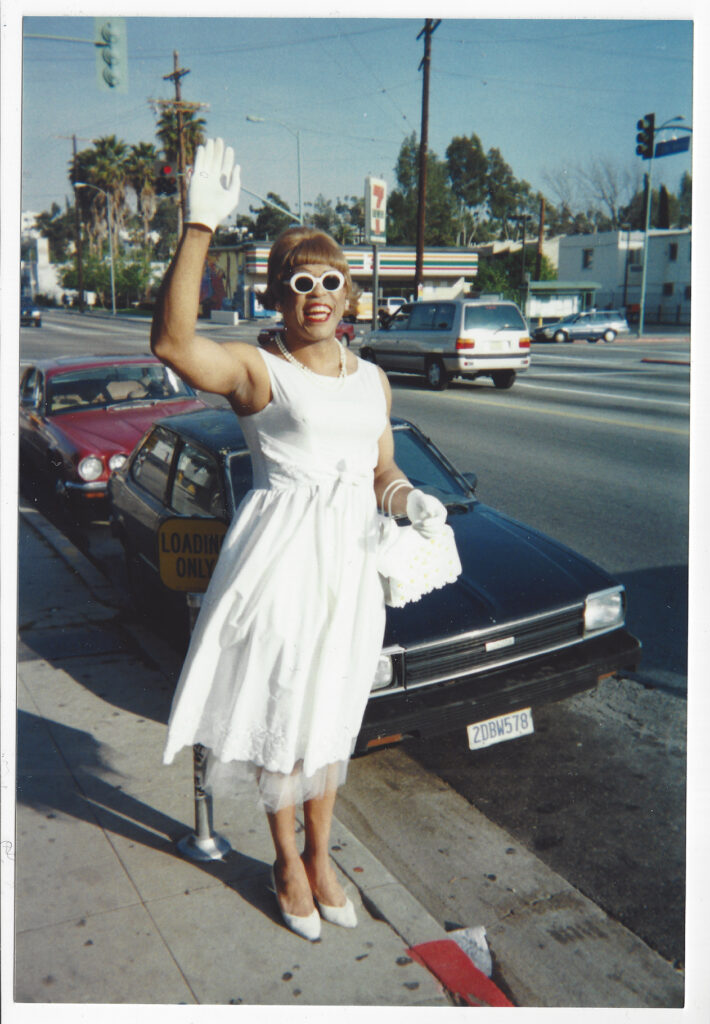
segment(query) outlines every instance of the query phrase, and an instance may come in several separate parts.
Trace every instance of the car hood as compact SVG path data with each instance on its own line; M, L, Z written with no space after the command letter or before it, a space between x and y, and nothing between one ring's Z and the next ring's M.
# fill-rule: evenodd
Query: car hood
M53 418L53 426L56 431L63 433L80 452L93 451L100 453L130 452L156 420L171 415L205 408L206 404L201 399L191 398L177 401L159 402L149 405L129 406L118 408L66 413Z
M454 532L463 572L458 580L400 609L388 608L385 645L398 644L404 647L425 641L432 641L471 630L488 628L583 601L588 593L612 586L617 582L599 567L575 552L534 529L507 517L485 505L476 502L466 513L450 513L448 521Z

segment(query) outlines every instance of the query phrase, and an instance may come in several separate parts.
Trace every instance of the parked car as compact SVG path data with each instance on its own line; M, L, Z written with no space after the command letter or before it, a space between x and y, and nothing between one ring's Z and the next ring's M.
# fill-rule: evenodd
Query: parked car
M391 315L397 311L400 307L406 303L406 298L402 296L386 296L388 297L381 298L378 303L378 314L381 312Z
M424 374L430 387L436 390L444 389L451 378L457 376L470 379L490 375L496 388L507 389L513 385L517 373L526 370L530 363L530 339L527 325L518 307L513 302L464 299L451 299L442 301L419 301L402 305L384 325L366 335L361 346L360 355L380 365L384 370Z
M605 310L580 312L536 329L533 335L535 341L571 342L578 339L596 342L601 339L609 343L613 342L617 335L629 333L629 325L623 312Z
M105 356L63 357L41 360L25 368L21 375L19 421L20 460L23 475L57 493L72 512L104 513L107 482L111 472L119 467L156 419L175 413L205 408L206 403L170 369L151 356Z
M42 327L42 320L41 309L35 304L30 296L22 295L20 302L20 322L21 326L31 326Z
M468 727L470 746L483 746L533 731L534 708L593 687L601 677L636 668L641 644L625 629L625 593L622 585L602 569L560 543L480 503L475 496L475 476L462 474L413 423L393 418L396 460L413 483L445 501L464 570L459 580L403 608L388 608L384 645L357 744L359 753L403 738L433 736ZM251 484L251 463L239 424L231 410L213 409L164 419L158 423L109 481L110 525L123 545L132 586L140 598L159 592L161 607L184 608L187 595L164 588L159 573L160 526L170 518L228 522Z
M353 323L341 320L336 327L335 335L337 339L349 347L355 339L355 329ZM274 326L262 329L258 335L258 342L262 345L273 339L277 333L282 333L284 329L282 325L278 324Z

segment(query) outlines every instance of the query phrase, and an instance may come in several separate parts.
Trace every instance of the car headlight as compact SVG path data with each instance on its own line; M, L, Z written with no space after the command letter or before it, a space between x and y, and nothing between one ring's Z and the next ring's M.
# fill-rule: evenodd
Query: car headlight
M394 673L393 661L391 655L382 652L379 657L374 679L371 686L371 691L382 689L390 685L392 681Z
M127 457L124 453L116 453L110 457L108 464L111 471L115 471L121 468L126 461Z
M82 459L78 466L78 472L80 477L85 481L89 482L97 479L103 474L103 463L99 457L91 455Z
M588 596L585 603L584 614L584 627L585 635L603 630L607 630L622 625L624 621L625 608L624 589L621 585Z

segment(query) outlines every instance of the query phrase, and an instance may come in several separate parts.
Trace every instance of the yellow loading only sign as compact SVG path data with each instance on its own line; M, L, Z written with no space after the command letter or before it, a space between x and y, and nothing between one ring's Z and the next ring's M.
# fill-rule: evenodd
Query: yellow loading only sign
M228 525L219 520L194 517L175 517L166 520L161 524L158 533L159 570L162 581L169 589L198 593L206 590L217 560Z

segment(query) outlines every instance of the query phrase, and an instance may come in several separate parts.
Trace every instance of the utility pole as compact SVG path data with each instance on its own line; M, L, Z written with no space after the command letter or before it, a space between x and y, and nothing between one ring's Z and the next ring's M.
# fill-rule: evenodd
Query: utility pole
M206 109L209 105L198 102L190 102L182 100L180 82L181 78L190 73L190 69L179 67L178 51L173 51L173 71L162 78L173 81L175 86L175 100L153 99L149 101L154 108L174 110L176 114L177 124L177 136L178 194L179 198L178 209L178 240L181 236L186 213L186 189L185 178L186 164L183 113L187 111L195 111L199 109Z
M535 268L535 280L539 281L540 279L542 262L544 235L545 211L545 197L541 196L540 200L539 223L538 238Z
M164 76L163 80L173 80L175 88L175 107L177 119L178 151L178 182L179 196L178 219L178 238L181 238L186 212L185 163L185 157L183 129L183 113L180 82L181 78L188 74L190 69L183 69L179 68L178 52L174 50L173 55L174 64L172 73Z
M428 126L429 114L429 86L431 51L431 36L440 23L440 19L426 19L424 28L418 33L417 40L424 35L424 55L418 68L423 69L422 110L419 162L418 201L417 236L415 274L415 295L419 297L419 291L423 281L423 257L425 226L426 185L427 169Z
M83 278L82 244L81 221L76 185L74 185L75 236L75 240L77 259L77 279L79 298L79 311L83 314L85 310ZM73 143L73 165L72 169L73 173L72 177L76 178L77 140L75 133L72 137Z

